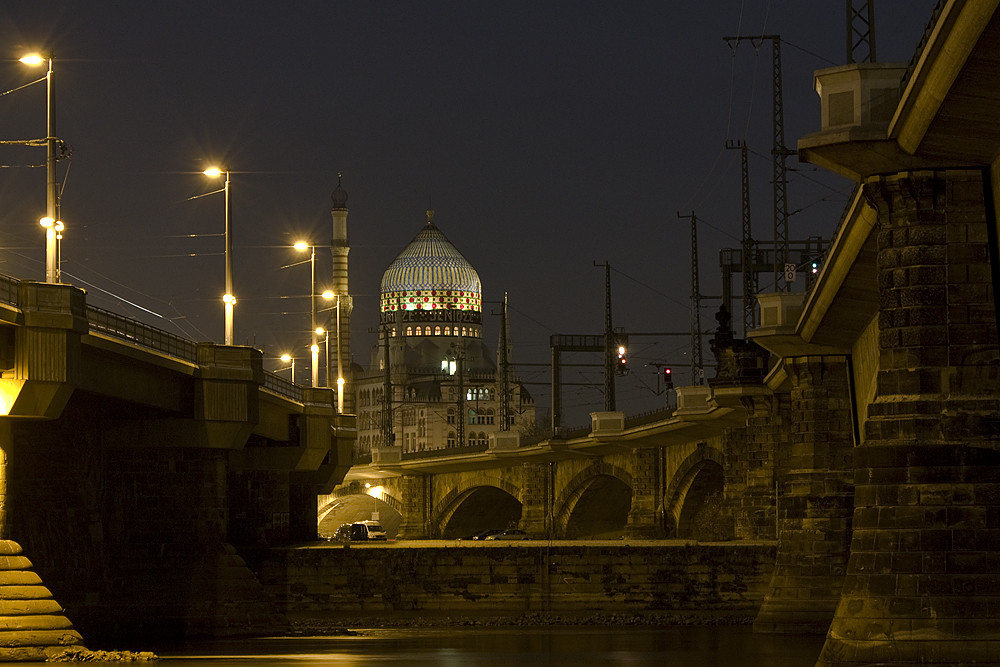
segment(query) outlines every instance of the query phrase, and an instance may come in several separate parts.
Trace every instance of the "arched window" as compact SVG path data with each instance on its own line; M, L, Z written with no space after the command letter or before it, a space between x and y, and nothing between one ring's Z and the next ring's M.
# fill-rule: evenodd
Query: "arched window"
M419 336L422 334L422 330L421 327L417 326L415 329L415 335Z
M413 335L413 331L412 326L407 326L406 331L406 336L410 336Z
M435 326L434 333L435 336L440 336L441 334L441 328L438 324L438 326Z
M449 431L447 437L447 447L456 447L456 435L454 431Z
M455 424L455 408L448 408L447 413L447 418L446 420L448 424Z
M446 336L450 336L451 334L451 330L450 326L445 326L444 331L444 335Z
M430 326L425 326L424 331L425 335L431 336L431 330Z
M494 410L491 408L486 410L486 424L494 424Z

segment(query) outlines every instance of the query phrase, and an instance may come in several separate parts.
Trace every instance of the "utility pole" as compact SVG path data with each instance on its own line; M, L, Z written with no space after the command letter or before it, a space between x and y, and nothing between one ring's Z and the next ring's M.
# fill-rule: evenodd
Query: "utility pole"
M383 447L388 447L393 446L392 397L392 391L390 353L389 337L390 331L390 326L383 326L382 331L383 357L384 364L383 377L382 424Z
M859 62L876 62L874 11L874 0L846 0L847 20L846 62L849 64Z
M458 416L456 425L457 435L457 446L462 448L465 444L465 428L468 417L467 413L464 380L464 365L465 351L464 338L460 336L458 340L459 344L455 349L458 383L457 390L458 394L457 399L457 408Z
M616 410L615 387L615 357L616 343L613 325L612 314L610 264L605 261L602 265L594 261L594 266L603 266L605 270L605 336L604 345L605 367L605 411L612 412Z
M510 369L508 341L508 297L505 291L501 315L500 337L498 353L499 388L500 406L500 431L509 431L511 424Z
M738 149L741 153L742 226L741 252L743 299L743 335L745 339L748 333L755 325L755 299L757 291L757 274L754 268L753 256L756 250L752 235L751 222L750 193L748 161L748 150L745 142L741 140L729 140L726 144L726 149Z
M762 35L755 37L727 37L723 39L734 49L741 41L749 41L757 51L764 40L770 40L772 45L772 139L773 194L774 216L774 278L776 291L790 291L790 282L784 280L785 268L789 258L788 245L787 165L785 160L793 152L785 147L784 138L783 103L780 40L780 35Z
M693 211L688 215L683 215L677 212L677 218L686 218L690 219L691 241L691 341L691 385L702 384L703 355L700 316L701 302L698 257L697 230L697 218Z

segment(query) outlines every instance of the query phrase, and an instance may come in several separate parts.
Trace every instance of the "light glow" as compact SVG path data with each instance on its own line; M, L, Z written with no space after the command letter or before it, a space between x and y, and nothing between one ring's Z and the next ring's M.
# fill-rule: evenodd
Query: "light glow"
M19 60L21 63L33 66L37 66L43 64L47 60L41 56L42 55L35 53L24 55Z
M301 251L309 249L309 244L304 241L298 241L294 243L293 247L297 250Z
M229 304L235 305L237 301L235 296L230 294L224 294L223 299L224 303Z
M279 357L281 361L287 363L291 361L292 357L288 354L283 354Z
M211 167L203 171L205 176L214 177L212 178L218 177L222 174L222 170L218 167Z
M319 348L318 344L316 345L311 345L310 349L313 354L318 354L319 350Z
M321 297L327 300L332 300L336 296L332 290L327 290L322 293Z
M46 228L52 227L54 223L54 219L48 216L44 216L39 221L40 225Z

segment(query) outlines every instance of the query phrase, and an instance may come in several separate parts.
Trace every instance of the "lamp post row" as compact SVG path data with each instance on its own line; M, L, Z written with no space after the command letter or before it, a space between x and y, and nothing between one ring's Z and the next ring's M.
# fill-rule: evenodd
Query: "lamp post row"
M46 80L46 215L39 221L46 231L46 259L45 280L49 283L61 283L61 242L65 224L60 220L56 167L56 123L53 81L53 56L43 56L39 54L29 54L19 59L22 63L32 66L47 64ZM226 346L233 345L234 311L237 300L233 288L232 239L231 227L230 170L212 166L203 172L206 176L215 177L225 174L224 192L225 196L225 293L223 297L225 316L224 342ZM327 360L329 366L329 335L316 325L315 245L299 242L294 246L299 250L310 248L311 283L310 296L312 333L310 350L312 357L312 386L319 386L318 335L325 333ZM337 298L337 342L338 412L343 410L343 376L341 362L340 321L340 294ZM291 361L292 377L294 383L294 360L288 355L283 355L282 360ZM321 295L326 299L333 299L333 292L327 291Z

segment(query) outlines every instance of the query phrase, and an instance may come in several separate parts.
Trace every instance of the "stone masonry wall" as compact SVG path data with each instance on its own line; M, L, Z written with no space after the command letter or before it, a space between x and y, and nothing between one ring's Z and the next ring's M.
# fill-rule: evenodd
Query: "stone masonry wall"
M747 427L745 440L735 440L734 444L743 445L742 449L727 454L727 498L733 498L736 539L776 539L775 478L775 458L788 442L789 436L788 420L789 398L787 394L767 394L743 398L747 413Z
M875 397L868 407L865 443L857 449L855 507L850 558L842 595L818 665L841 667L874 663L955 665L1000 663L1000 639L997 632L1000 594L996 572L1000 559L1000 371L991 264L997 260L989 245L990 216L986 215L983 174L980 170L918 171L871 178L865 184L865 197L878 212L879 364Z
M418 611L460 613L519 613L531 611L598 611L636 613L653 610L741 612L751 616L759 606L774 563L774 545L648 545L636 544L607 546L485 545L472 546L362 546L270 549L259 554L258 577L286 614L322 614L325 618L394 611Z

